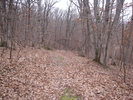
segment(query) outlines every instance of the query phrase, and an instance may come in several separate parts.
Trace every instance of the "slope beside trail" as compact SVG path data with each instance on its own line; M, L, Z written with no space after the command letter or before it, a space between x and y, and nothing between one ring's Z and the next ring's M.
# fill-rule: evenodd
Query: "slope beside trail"
M64 93L65 88L69 88L73 89L73 94L79 96L81 100L133 100L133 85L124 83L123 82L122 78L118 81L119 77L115 79L113 75L114 70L110 69L105 69L96 63L90 60L83 57L80 57L75 54L71 52L62 50L58 50L50 51L42 49L42 50L37 49L25 48L20 51L14 50L12 56L12 63L10 63L9 54L9 50L5 50L1 58L0 56L0 100L59 100ZM2 49L0 49L0 54L2 53ZM119 76L122 77L121 75Z

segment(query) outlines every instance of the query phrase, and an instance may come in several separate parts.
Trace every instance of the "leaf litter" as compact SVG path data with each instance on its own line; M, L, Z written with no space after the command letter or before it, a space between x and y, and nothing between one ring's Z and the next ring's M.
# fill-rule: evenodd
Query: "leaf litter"
M83 58L85 57L80 57L73 53L69 51L59 50L50 51L42 49L43 50L29 48L25 48L20 51L20 52L18 56L17 50L13 51L12 58L12 62L10 62L9 55L9 50L5 50L3 55L0 59L0 99L3 100L38 100L60 100L60 98L64 95L64 91L69 88L73 90L74 97L75 96L80 97L80 100L133 100L133 76L132 78L133 68L129 70L128 69L127 78L127 83L123 83L123 73L119 71L119 67L117 67L111 66L111 68L115 70L105 69L101 67L101 66L94 62L89 59ZM0 47L0 53L2 53L2 49Z

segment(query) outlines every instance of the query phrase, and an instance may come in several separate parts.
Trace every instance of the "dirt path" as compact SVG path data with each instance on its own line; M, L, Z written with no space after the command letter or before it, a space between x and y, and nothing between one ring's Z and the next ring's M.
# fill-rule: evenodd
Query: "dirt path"
M78 56L70 52L63 51L59 50L53 51L41 50L35 49L33 50L29 48L21 50L19 56L18 55L16 51L13 52L13 58L14 56L12 63L10 63L9 55L9 51L5 51L4 55L0 59L0 99L3 100L59 100L64 93L64 90L68 88L73 89L73 90L72 94L77 96L80 97L80 100L133 100L133 87L129 86L126 84L121 82L121 83L118 82L113 80L111 76L112 71L108 69L104 69L97 64L85 58L81 57Z

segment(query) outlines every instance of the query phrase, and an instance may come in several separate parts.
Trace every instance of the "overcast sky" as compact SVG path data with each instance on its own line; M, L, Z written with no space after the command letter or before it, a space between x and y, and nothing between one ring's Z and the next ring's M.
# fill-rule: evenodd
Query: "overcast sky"
M69 0L59 0L61 1L56 4L55 3L55 7L57 7L63 10L66 10L68 6L69 2ZM127 21L130 20L132 12L132 8L131 7L125 10L127 11L124 12L126 16L125 17L124 19ZM131 3L133 1L131 0L125 0L124 4L125 3ZM93 0L90 0L91 3Z
M68 0L59 0L61 1L56 4L55 3L55 7L57 7L61 9L66 10L67 8L67 3L70 1Z
M55 3L55 7L59 7L61 9L66 10L67 9L67 5L69 1L70 0L59 0L61 1L56 4ZM129 3L133 1L131 0L125 0L125 3ZM92 1L94 0L90 0L90 2Z

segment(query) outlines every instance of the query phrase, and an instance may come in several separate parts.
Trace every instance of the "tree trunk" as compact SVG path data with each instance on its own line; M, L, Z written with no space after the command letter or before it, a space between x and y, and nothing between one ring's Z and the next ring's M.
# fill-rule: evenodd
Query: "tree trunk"
M38 7L38 18L39 30L39 49L41 49L42 42L42 38L41 25L41 13L40 15L41 11L41 1L39 0L37 1Z
M105 68L108 60L109 49L110 51L111 38L112 38L114 34L113 33L115 32L119 19L122 7L123 7L124 0L117 0L117 3L116 14L114 18L113 22L111 26L108 30L108 31L104 33L108 34L106 44L104 49L105 51L103 56L104 60L103 58L104 61L102 61ZM107 2L109 0L105 1ZM106 20L108 19L104 19ZM105 14L106 14L106 13L105 12ZM106 22L107 21L105 21L105 22ZM105 23L105 25L106 25L106 24Z

